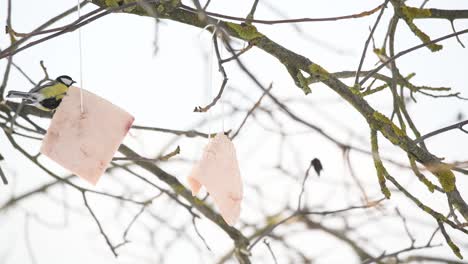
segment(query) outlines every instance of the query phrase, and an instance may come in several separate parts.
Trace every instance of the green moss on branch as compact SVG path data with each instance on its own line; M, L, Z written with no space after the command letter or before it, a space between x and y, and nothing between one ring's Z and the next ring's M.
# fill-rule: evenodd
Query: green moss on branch
M264 36L264 35L257 31L257 29L255 26L243 23L241 24L237 24L230 22L225 22L224 25L229 28L236 32L238 36L244 40L249 41L251 41L257 38L260 38Z
M391 195L390 191L389 190L386 185L386 181L385 177L387 173L388 174L381 160L378 149L377 131L373 129L371 129L371 142L372 154L374 162L380 187L382 192L387 199L389 199Z
M426 17L430 17L433 13L428 9L422 9L411 7L406 6L402 1L398 0L391 0L394 7L395 12L398 16L404 20L410 29L423 43L427 43L431 41L430 37L416 26L413 21L416 18ZM435 43L427 44L427 48L433 52L441 50L443 46Z
M401 11L407 18L412 20L415 18L426 18L431 17L432 13L431 13L430 9L426 9L410 7L408 6L402 5L401 7Z

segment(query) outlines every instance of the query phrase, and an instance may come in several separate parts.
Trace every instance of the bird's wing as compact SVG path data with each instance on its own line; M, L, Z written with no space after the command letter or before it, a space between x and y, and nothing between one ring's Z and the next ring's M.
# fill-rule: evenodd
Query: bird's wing
M35 87L28 92L31 93L36 93L44 88L49 87L47 86L51 86L59 82L56 82L58 81L52 80L48 82L43 85Z

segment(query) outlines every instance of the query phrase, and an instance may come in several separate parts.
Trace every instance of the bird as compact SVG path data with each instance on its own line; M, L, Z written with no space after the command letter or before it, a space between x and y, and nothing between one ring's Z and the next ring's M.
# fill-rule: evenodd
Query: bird
M41 86L34 88L28 92L14 91L9 91L6 97L9 98L19 98L23 99L23 103L27 104L32 105L44 111L54 111L59 105L66 94L70 86L76 83L70 76L62 75Z

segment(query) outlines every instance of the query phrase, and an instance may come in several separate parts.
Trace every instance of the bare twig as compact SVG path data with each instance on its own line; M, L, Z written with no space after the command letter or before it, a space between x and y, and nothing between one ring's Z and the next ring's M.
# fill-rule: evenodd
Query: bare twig
M231 136L231 140L233 140L239 133L242 128L245 124L250 115L255 111L255 109L259 107L263 99L270 91L273 88L272 83L271 83L267 89L268 90L265 90L261 96L248 112L242 121L235 133Z
M139 217L142 215L146 208L146 205L143 205L137 213L132 219L129 223L123 234L123 241L119 244L118 244L113 248L117 249L122 246L130 242L127 237L130 230Z
M180 154L180 148L178 145L177 148L173 151L165 155L155 158L145 158L140 156L132 157L115 157L111 160L116 161L130 161L128 160L135 161L156 162L159 161L166 161L175 156L179 154Z
M306 170L301 186L301 190L299 195L298 198L297 207L297 211L301 211L302 209L302 200L305 190L305 185L307 180L309 176L309 173L311 169L313 166L313 162L311 161L307 169Z
M194 217L192 217L192 222L195 232L199 238L200 238L207 249L209 251L211 251L211 249L208 244L206 240L203 236L198 229L197 225L196 224L196 218Z
M418 144L433 136L449 131L455 129L459 129L464 132L467 133L468 133L468 131L467 130L463 128L467 123L468 125L468 120L464 120L455 124L439 129L438 129L420 137L414 140L414 143Z
M355 18L359 18L371 15L381 9L384 5L382 4L370 10L355 14L349 15L332 17L320 18L304 18L294 19L272 20L249 19L244 18L225 15L217 13L210 12L206 12L207 15L220 18L227 19L235 21L248 22L260 24L266 24L270 25L277 24L302 23L307 22L316 22L335 21ZM181 5L182 8L192 11L196 11L196 9L185 5Z
M279 264L278 263L277 259L272 249L270 243L266 240L268 239L264 239L263 242L265 244L269 251L272 257L275 264Z
M454 24L454 20L452 19L449 20L453 31L455 34L456 30ZM457 34L456 38L458 42L461 46L463 48L465 48L465 46Z
M411 242L411 246L414 246L416 240L411 233L409 228L407 222L406 218L403 216L398 208L395 208L395 210L397 214L401 219L402 220L405 231Z
M358 83L362 86L369 78L370 78L388 64L400 57L411 52L426 46L432 44L451 38L457 36L468 33L468 29L465 29L436 39L417 45L405 50L398 53L394 56L389 58L384 62L382 62L379 66L374 69L366 76Z
M91 207L89 206L88 201L86 196L86 192L82 192L82 195L84 202L85 205L95 222L98 227L101 234L104 238L106 242L106 243L115 257L119 256L118 255L116 251L116 249L111 242L107 234L105 233L100 221L98 219L94 213Z
M271 233L274 229L283 224L298 216L315 215L320 215L324 216L326 215L342 213L354 210L360 209L364 209L376 206L378 204L384 200L383 198L360 206L351 206L344 208L336 210L316 211L296 211L289 216L275 223L270 225L266 228L259 234L258 234L256 239L253 241L249 247L249 250L253 248L261 239Z
M32 247L30 235L30 214L28 213L27 212L25 216L24 229L24 233L26 245L26 247L31 263L34 264L38 263L37 260L36 256Z
M186 130L188 131L182 130L178 130L162 128L145 126L134 125L133 124L132 129L144 130L160 132L164 133L168 133L180 136L185 136L190 138L197 137L202 137L206 138L210 135L205 133L204 133L194 130Z
M386 0L383 5L379 14L373 26L365 43L361 57L357 71L357 73L355 79L355 85L358 85L359 81L359 74L362 68L366 54L367 48L370 42L370 41L373 37L373 35L377 27L384 12L386 8L386 6L389 1L390 0Z

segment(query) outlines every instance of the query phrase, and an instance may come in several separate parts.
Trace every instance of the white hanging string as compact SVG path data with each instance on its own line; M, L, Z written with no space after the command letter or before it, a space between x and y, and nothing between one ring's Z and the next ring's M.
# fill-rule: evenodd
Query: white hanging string
M78 30L78 36L79 54L79 58L80 84L80 109L82 114L84 113L83 94L83 86L84 88L83 82L84 84L83 77L83 58L82 53L83 55L81 27L79 27ZM77 7L78 19L82 18L81 17L81 11L80 0L77 0Z
M209 80L208 83L208 95L210 101L212 98L213 89L214 85L213 70L213 61L215 57L215 47L213 42L211 42L210 49L210 51L208 60L208 73L207 75ZM219 99L221 106L222 131L224 133L225 129L224 112L224 102L221 95ZM213 27L213 31L211 35L211 41L215 41L213 36L216 36L218 28L217 25L211 24L208 25L204 27L202 32L210 27ZM209 140L212 133L212 125L210 124L208 129L209 131L208 136ZM212 112L208 110L208 117L211 121L212 119ZM222 49L219 49L220 57L222 57Z
M224 134L225 130L225 121L224 117L225 113L224 105L223 94L221 94L220 101L221 107L221 111L222 127L222 131ZM220 58L222 58L223 52L223 47L219 47L219 50Z
M213 82L214 84L213 75L213 69L214 49L214 44L211 42L215 33L214 32L211 36L210 43L211 43L208 61L208 103L211 99L213 95ZM212 125L213 126L210 122L209 129L208 139L210 139L212 133L213 133ZM208 115L209 121L210 121L214 118L213 117L212 111L208 111Z
M216 36L217 39L218 35L218 33L221 37L221 43L222 45L218 45L219 56L222 60L223 53L223 40L222 42L223 37L222 37L224 33L222 28L218 27L219 23L219 20L215 27L214 25L214 30L212 36ZM223 98L224 94L225 93L223 92L220 96L219 101L221 108L221 123L222 125L221 130L223 134L225 131L225 115L224 117L225 111L224 106L224 102ZM213 42L212 44L212 62L214 58L215 47ZM227 90L224 87L224 91ZM218 41L216 40L218 39L214 40L212 41ZM219 64L218 60L216 60L218 63Z
M214 49L214 44L212 41L213 37L216 32L216 26L212 24L209 24L203 28L198 37L200 38L202 33L209 28L212 27L214 28L212 34L211 33L210 43L211 43L208 58L208 67L207 71L208 71L207 75L208 83L207 96L209 101L212 97L213 81L213 69ZM212 132L212 126L211 122L208 126L208 140L210 139ZM212 112L208 110L208 118L210 122L212 119Z

